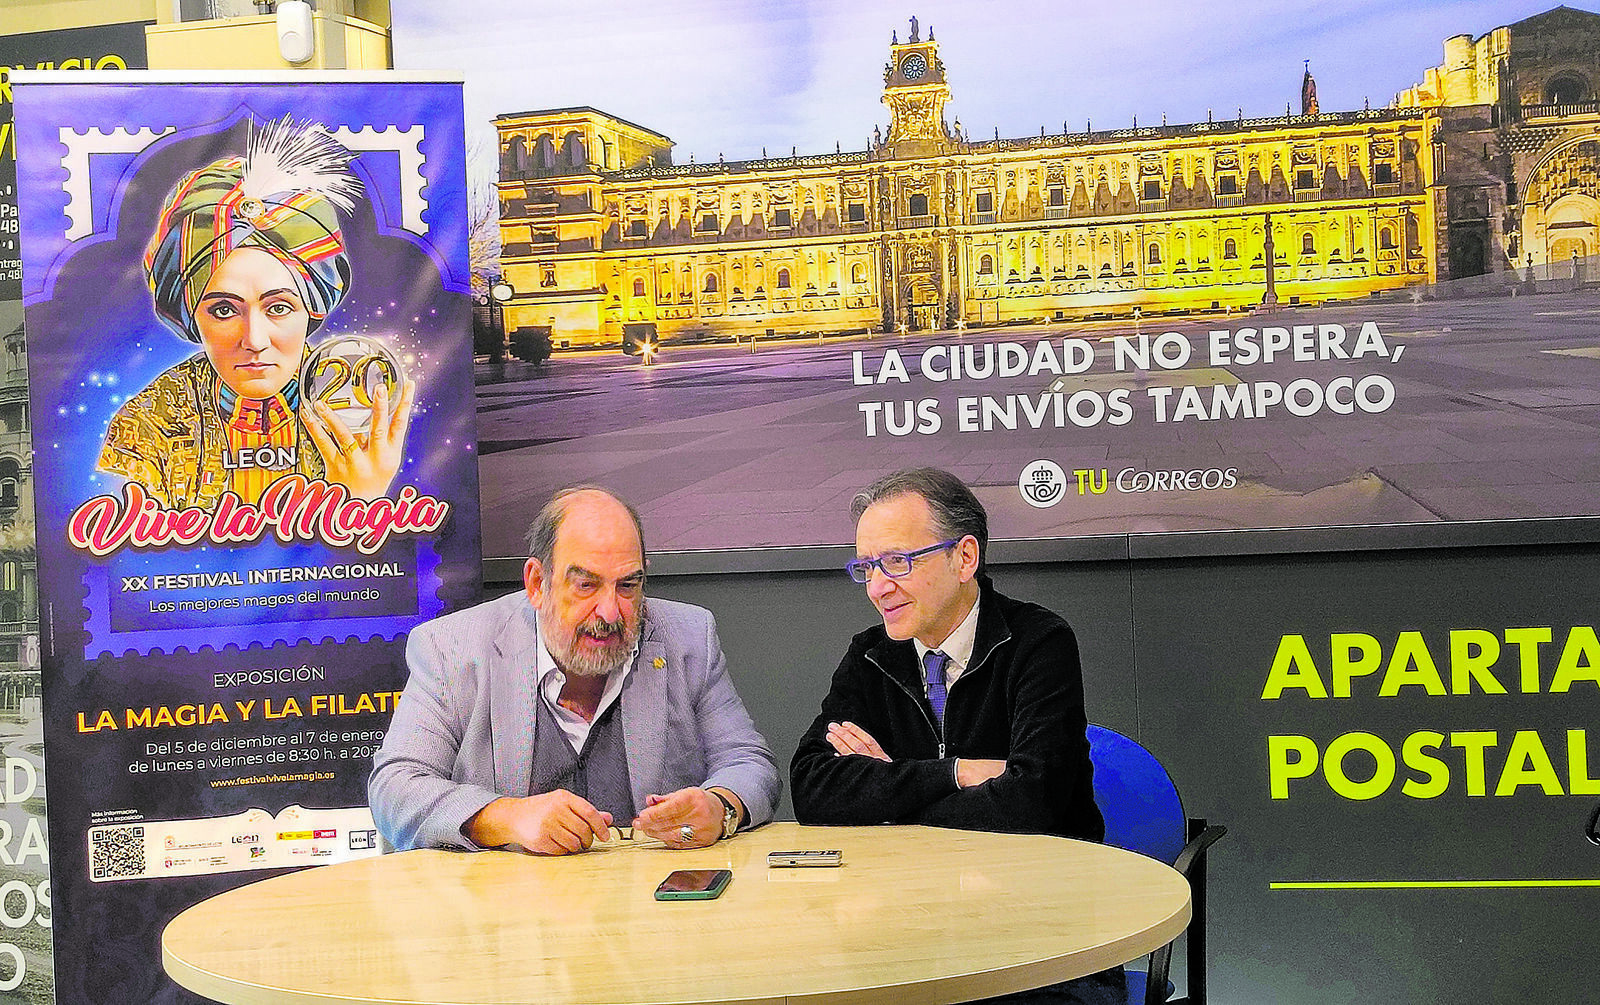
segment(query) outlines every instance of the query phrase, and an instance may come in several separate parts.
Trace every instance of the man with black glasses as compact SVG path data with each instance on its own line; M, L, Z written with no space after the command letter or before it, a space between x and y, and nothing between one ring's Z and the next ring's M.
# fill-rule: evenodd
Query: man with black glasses
M855 635L833 678L819 715L801 739L791 765L793 807L801 823L847 825L914 823L975 830L1042 833L1099 841L1105 830L1093 793L1081 671L1075 634L1063 619L1042 607L1008 598L995 590L985 570L988 515L958 477L934 467L898 471L877 481L853 498L857 558L845 567L882 616L882 624ZM1093 1002L1116 1000L1122 969L1106 972L1006 1000L1012 1001Z

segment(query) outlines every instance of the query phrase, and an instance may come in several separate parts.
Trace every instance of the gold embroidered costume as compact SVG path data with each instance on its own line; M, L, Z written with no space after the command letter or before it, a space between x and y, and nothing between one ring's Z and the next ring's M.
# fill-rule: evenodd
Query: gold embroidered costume
M268 484L285 474L297 472L313 479L325 476L325 465L295 414L294 403L281 393L267 399L247 399L231 393L222 382L207 357L201 352L160 374L142 391L122 405L110 423L97 467L137 482L167 508L214 507L224 491L232 488L247 502L255 502ZM248 463L263 448L281 448L295 454L294 465L279 470Z

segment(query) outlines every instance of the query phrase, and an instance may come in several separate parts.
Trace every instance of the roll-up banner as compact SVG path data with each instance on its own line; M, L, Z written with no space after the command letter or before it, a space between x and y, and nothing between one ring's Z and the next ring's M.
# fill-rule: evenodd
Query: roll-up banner
M176 1001L186 996L161 973L158 939L167 919L208 895L281 870L378 854L378 838L365 804L365 776L404 681L403 644L411 626L475 600L481 578L470 360L461 84L373 75L219 78L33 74L14 77L23 268L37 492L45 736L50 752L53 912L73 922L56 928L57 1002Z

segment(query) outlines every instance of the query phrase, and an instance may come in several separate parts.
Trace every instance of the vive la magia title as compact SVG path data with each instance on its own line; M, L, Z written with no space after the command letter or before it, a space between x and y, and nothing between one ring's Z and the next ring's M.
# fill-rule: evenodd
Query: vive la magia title
M199 544L249 544L270 535L283 543L314 542L334 547L353 547L362 554L374 554L395 534L428 534L440 530L450 513L450 504L406 484L394 498L385 497L369 500L353 495L342 485L291 473L272 483L255 504L245 503L234 491L225 492L214 509L191 507L176 509L164 507L135 482L123 484L121 496L102 494L80 505L69 517L66 539L72 547L100 558L127 547L138 550Z
M935 434L952 425L957 432L1127 425L1143 407L1156 423L1264 418L1278 411L1305 418L1326 411L1338 414L1383 413L1395 402L1395 384L1381 373L1340 375L1324 382L1308 378L1146 386L1136 395L1134 388L1066 388L1058 381L1040 394L976 395L956 397L948 411L938 398L863 401L857 405L867 437ZM1245 367L1282 362L1366 361L1393 364L1402 357L1404 344L1389 345L1376 322L1366 321L1353 336L1340 324L1210 330L1200 347L1184 332L1113 336L1108 345L1114 373L1177 372L1202 357L1210 367ZM967 380L1066 377L1087 373L1107 349L1085 338L1066 337L1059 341L935 344L910 357L893 347L874 360L861 350L852 353L852 382L858 386L911 384L914 377L939 385Z

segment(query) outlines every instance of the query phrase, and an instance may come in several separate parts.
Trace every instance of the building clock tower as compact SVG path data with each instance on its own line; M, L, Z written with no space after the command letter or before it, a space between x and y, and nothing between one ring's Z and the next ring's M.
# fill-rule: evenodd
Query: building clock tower
M944 119L944 108L950 96L943 63L939 56L931 28L926 39L921 38L917 18L911 17L908 40L902 44L896 36L891 41L890 59L885 68L883 101L890 109L890 125L885 145L890 155L896 157L920 157L946 152L953 143Z

